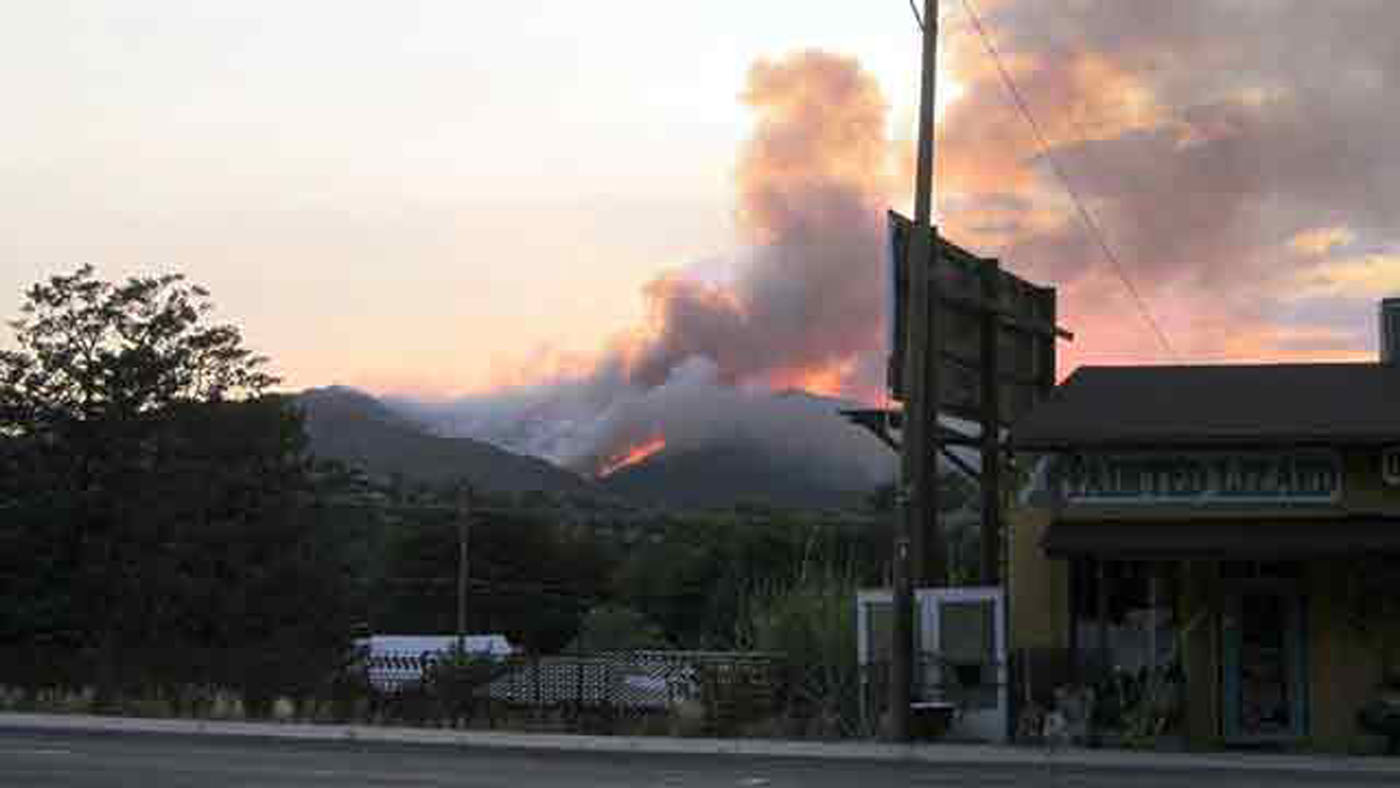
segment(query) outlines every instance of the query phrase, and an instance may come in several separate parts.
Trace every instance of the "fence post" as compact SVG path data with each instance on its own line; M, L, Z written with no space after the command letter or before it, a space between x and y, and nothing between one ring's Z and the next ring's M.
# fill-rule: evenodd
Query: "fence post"
M542 717L541 710L542 699L541 692L540 659L538 654L532 654L532 670L534 697L534 702L531 715L537 724Z
M576 689L573 707L574 727L577 734L582 724L584 701L585 667L584 658L581 653L576 653L574 658L576 663Z

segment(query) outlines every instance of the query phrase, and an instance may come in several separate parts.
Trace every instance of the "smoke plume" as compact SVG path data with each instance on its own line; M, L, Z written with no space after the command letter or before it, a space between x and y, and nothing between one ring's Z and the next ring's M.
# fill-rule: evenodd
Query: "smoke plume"
M629 382L644 387L659 385L678 365L695 356L713 361L722 383L793 382L850 364L877 341L882 299L877 271L883 189L890 151L885 137L886 107L875 80L848 59L810 52L779 62L761 62L752 69L743 99L757 118L757 131L744 150L738 168L739 227L759 251L732 286L714 286L671 275L656 280L646 290L652 318L651 330L627 364Z
M1392 87L1400 68L1400 42L1387 32L1400 22L1400 5L1379 0L1336 3L1189 0L1169 3L977 3L1018 87L1048 137L1053 156L1076 186L1183 361L1374 357L1374 298L1399 287L1400 162L1394 142L1400 129L1400 96ZM959 241L1000 256L1024 275L1061 286L1061 313L1082 338L1067 351L1070 362L1136 362L1167 359L1111 269L1079 222L965 15L951 14L952 61L967 91L942 124L940 165L947 229Z
M831 405L772 398L771 390L793 388L830 394L861 393L880 385L880 365L871 363L882 343L883 307L881 241L891 161L885 102L874 79L850 59L808 51L779 61L761 61L752 68L742 98L757 120L754 134L742 151L737 169L737 220L743 239L752 249L734 280L721 286L671 271L645 287L648 323L616 341L589 373L462 401L438 413L451 413L450 431L486 439L590 472L606 466L621 451L664 435L668 448L695 447L714 440L749 440L784 446L799 456L818 457L850 442L852 428L836 418ZM845 464L828 470L851 481L888 473L888 451L869 439Z

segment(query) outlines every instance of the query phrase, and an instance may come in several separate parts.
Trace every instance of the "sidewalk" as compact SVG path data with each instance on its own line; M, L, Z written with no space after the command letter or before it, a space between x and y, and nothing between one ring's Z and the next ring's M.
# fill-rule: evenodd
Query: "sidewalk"
M324 742L360 742L524 749L601 753L637 753L691 755L732 755L756 757L922 762L933 764L1061 765L1094 768L1169 770L1213 769L1250 772L1303 772L1310 773L1392 775L1400 782L1400 759L1234 753L1187 754L1077 749L1048 750L1041 748L941 743L899 745L870 742L819 742L753 739L718 739L565 735L378 726L260 722L237 722L29 713L0 713L0 731L108 732L121 733L241 737Z

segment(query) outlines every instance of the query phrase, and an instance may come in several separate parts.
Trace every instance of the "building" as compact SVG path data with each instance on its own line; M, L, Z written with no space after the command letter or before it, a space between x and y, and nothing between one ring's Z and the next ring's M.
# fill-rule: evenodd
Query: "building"
M1337 751L1353 750L1363 739L1357 713L1377 695L1386 674L1400 678L1400 302L1393 299L1382 305L1382 363L1080 368L1011 431L1017 458L1036 467L1036 484L1010 518L1008 586L1012 648L1064 652L1072 684L1096 687L1097 725L1140 734L1172 729L1193 746L1273 745Z

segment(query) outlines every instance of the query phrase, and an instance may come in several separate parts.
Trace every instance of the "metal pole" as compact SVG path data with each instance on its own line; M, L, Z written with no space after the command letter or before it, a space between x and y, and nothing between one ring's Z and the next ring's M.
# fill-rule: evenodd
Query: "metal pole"
M914 225L906 265L909 287L904 366L905 400L901 489L898 498L903 507L898 518L894 554L890 691L890 736L896 741L910 741L910 704L912 699L914 580L942 576L942 566L927 566L930 542L942 547L939 535L926 527L936 512L936 485L931 483L930 465L936 462L937 445L929 441L930 432L934 432L938 392L936 370L929 344L932 314L930 276L933 144L938 16L938 0L924 0L920 124Z
M459 495L457 517L459 554L458 560L456 626L457 646L459 655L465 654L467 600L469 580L469 538L471 511L471 488L466 488Z

